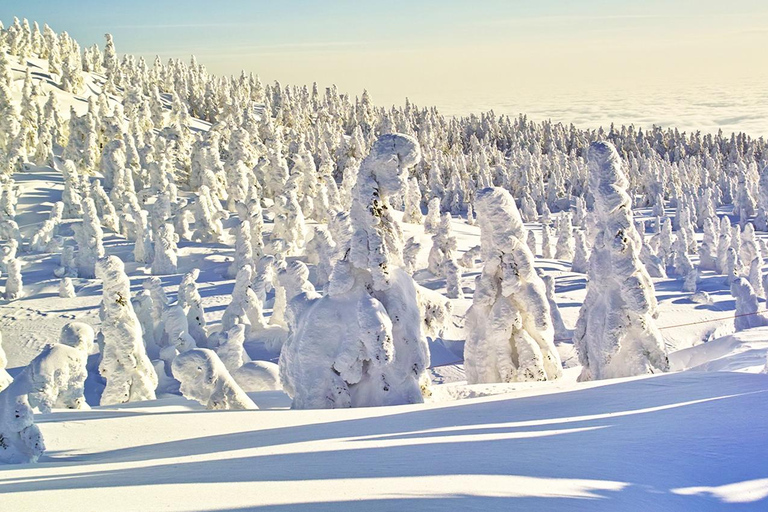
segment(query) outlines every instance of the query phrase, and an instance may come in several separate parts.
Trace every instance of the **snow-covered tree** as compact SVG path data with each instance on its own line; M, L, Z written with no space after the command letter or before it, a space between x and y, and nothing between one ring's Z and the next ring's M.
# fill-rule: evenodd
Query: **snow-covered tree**
M419 145L413 138L399 134L387 134L379 137L362 163L353 191L350 218L354 231L348 253L335 264L326 296L319 298L310 292L302 292L290 301L295 329L283 347L280 358L280 371L284 389L293 397L293 408L333 408L384 405L421 402L427 389L428 346L422 332L414 282L402 268L402 235L390 212L389 197L404 191L408 168L420 160Z
M637 375L668 370L664 341L654 321L657 306L653 283L639 259L641 241L633 223L630 196L626 193L628 182L615 146L606 142L595 142L590 145L588 156L590 190L595 200L595 209L599 230L591 252L586 298L581 308L573 339L583 368L579 379L583 381Z
M514 200L506 190L499 188L489 188L478 191L475 202L477 221L481 230L482 257L484 264L482 274L477 278L473 303L466 316L467 340L465 346L465 370L468 383L508 382L557 379L561 374L561 362L553 341L554 331L544 283L534 270L533 256L525 242L526 232Z
M187 317L189 333L195 341L197 346L205 346L208 336L204 309L202 305L202 298L198 290L197 281L199 277L199 269L195 269L184 275L179 286L178 299L178 305L184 309Z
M169 223L165 223L155 232L154 257L152 264L151 269L153 275L160 275L175 274L177 271L178 250L177 245L178 238L175 232L173 224Z
M197 348L185 352L179 355L173 360L172 367L173 376L181 383L180 391L184 397L199 402L208 409L223 410L245 410L258 408L234 380L216 353L209 349Z
M754 291L748 280L742 277L732 280L730 287L731 295L735 298L736 306L734 325L736 331L759 327L768 325L768 316L760 312L760 307L757 296Z
M20 259L14 257L9 259L6 265L7 278L4 296L6 300L17 300L21 295L23 290L23 286L21 268L21 263Z
M35 463L45 450L45 445L39 428L34 422L33 411L27 397L46 383L26 369L4 389L0 393L0 446L0 463Z
M103 244L103 233L94 202L92 198L86 198L83 202L83 218L82 223L73 225L75 239L77 243L77 251L76 258L79 277L91 279L95 277L95 268L97 260L105 256L105 250Z
M146 354L142 336L142 330L130 299L130 282L125 273L123 262L115 256L109 256L98 260L96 267L97 278L101 279L103 284L103 295L100 313L101 321L101 335L103 339L103 350L98 372L106 379L106 385L101 398L101 406L135 401L154 399L158 380L153 367Z

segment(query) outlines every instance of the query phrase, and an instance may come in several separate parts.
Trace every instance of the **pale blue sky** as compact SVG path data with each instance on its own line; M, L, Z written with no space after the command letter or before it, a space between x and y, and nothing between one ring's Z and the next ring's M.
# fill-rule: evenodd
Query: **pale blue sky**
M0 18L7 26L14 15L48 23L56 31L66 30L83 45L102 44L105 31L114 34L117 50L151 58L157 54L163 58L196 56L211 72L233 74L242 69L258 73L264 80L296 84L318 82L324 86L334 82L343 90L356 95L366 86L379 104L402 103L405 95L422 104L437 104L456 112L509 99L565 94L598 89L626 90L670 84L674 88L699 84L755 82L768 74L765 49L768 45L768 2L764 0L569 0L390 0L382 3L357 0L285 1L140 0L126 1L6 0L0 4Z

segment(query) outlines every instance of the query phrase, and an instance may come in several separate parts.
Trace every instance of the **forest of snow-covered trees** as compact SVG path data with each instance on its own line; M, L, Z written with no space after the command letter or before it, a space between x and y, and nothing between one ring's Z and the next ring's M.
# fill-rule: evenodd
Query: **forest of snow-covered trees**
M0 34L0 261L6 303L35 297L36 283L54 280L60 307L93 290L100 301L94 322L68 321L40 353L11 376L0 344L0 462L35 462L46 449L34 415L56 408L80 409L180 395L211 409L257 409L249 393L283 389L296 409L357 407L422 403L432 397L430 346L449 329L463 333L461 363L468 385L563 379L565 345L576 351L581 381L669 372L669 347L657 322L659 306L653 280L679 280L682 297L696 304L712 304L712 286L700 286L704 275L732 295L735 331L768 325L763 309L768 283L763 260L768 254L768 151L765 140L742 134L681 133L674 129L614 127L593 130L488 113L446 118L434 108L377 106L366 92L354 98L336 89L263 84L256 75L213 76L193 58L188 62L120 56L110 34L103 45L82 48L66 33L17 19ZM556 259L586 279L586 295L572 330L566 327L557 302L554 276L536 262ZM222 269L217 279L232 286L213 316L200 293L201 268L181 264L184 247L204 247ZM42 169L61 183L61 198L38 210L45 218L30 225L16 212L28 176ZM475 230L476 243L459 251L457 225ZM444 283L444 294L423 283L424 274ZM247 349L257 344L272 358L254 358ZM31 269L42 260L56 262L44 272Z

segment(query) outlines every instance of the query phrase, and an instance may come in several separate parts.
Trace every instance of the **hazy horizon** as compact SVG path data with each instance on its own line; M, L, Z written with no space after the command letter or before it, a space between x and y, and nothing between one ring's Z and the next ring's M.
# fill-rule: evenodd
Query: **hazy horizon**
M446 115L463 115L492 109L498 114L526 114L537 120L548 118L585 127L614 124L675 126L685 131L743 131L753 136L768 136L768 92L763 84L768 77L764 48L768 47L768 5L760 1L740 0L726 4L709 0L653 0L641 3L600 0L546 0L535 4L490 0L468 4L456 0L409 2L366 3L338 0L323 2L294 1L277 3L236 1L217 4L197 0L107 5L90 0L73 3L32 0L16 7L0 6L0 18L7 25L14 16L48 24L56 31L66 31L83 46L104 45L103 32L113 33L118 53L130 53L152 61L154 57L187 59L193 54L211 73L233 75L243 70L258 74L264 82L300 85L316 82L323 88L335 82L340 91L356 96L366 88L379 106L402 105L407 97L420 106L436 106Z

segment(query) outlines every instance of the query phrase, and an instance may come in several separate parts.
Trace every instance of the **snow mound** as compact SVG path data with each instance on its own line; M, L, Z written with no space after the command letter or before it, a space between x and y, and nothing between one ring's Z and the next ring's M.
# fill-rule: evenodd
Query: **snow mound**
M765 368L768 356L768 327L759 327L741 331L689 348L677 351L669 355L670 365L673 370L685 370L719 372L738 372L759 373Z

